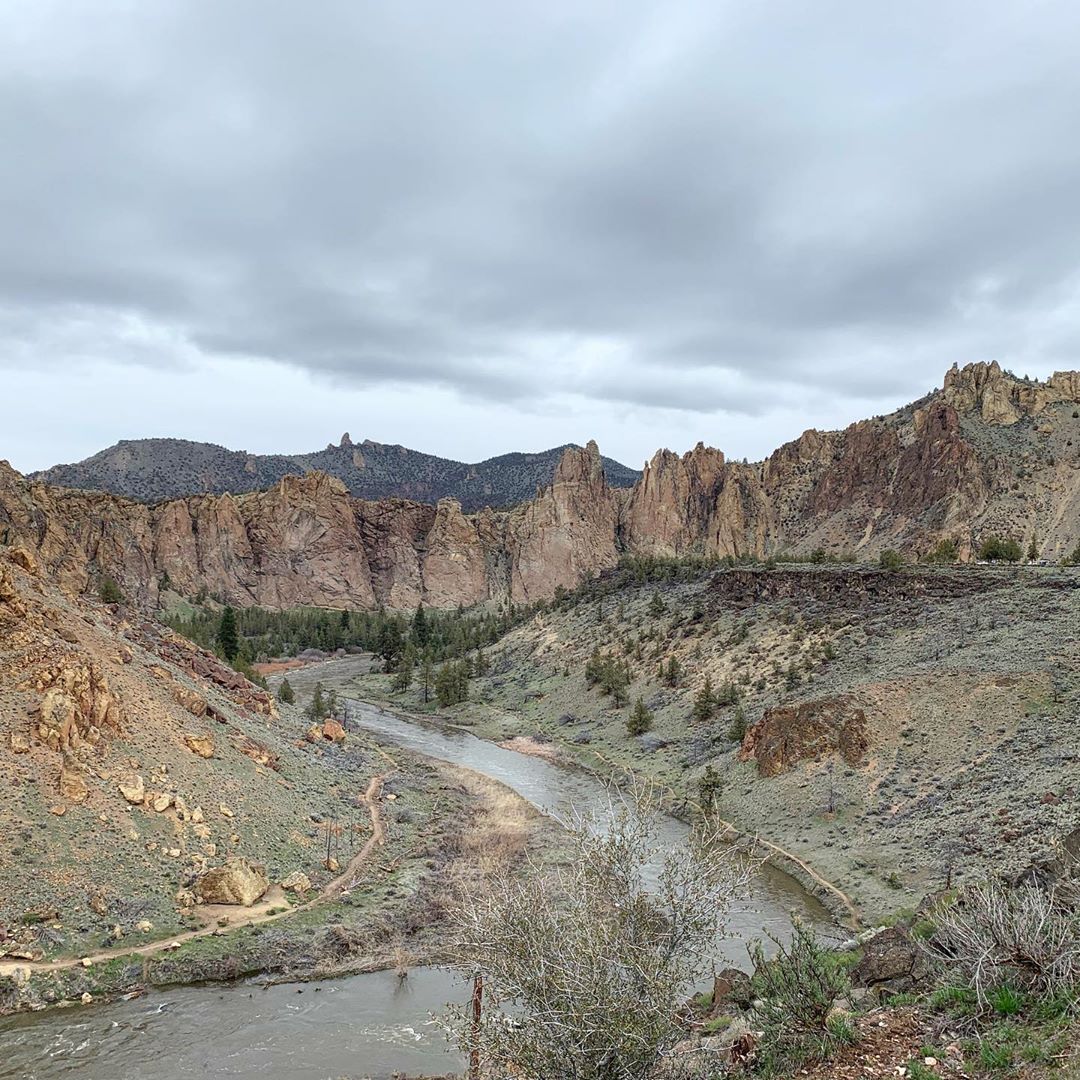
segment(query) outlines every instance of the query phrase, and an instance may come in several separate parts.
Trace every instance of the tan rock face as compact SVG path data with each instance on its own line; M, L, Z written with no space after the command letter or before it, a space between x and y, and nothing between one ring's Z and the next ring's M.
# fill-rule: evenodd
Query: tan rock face
M205 716L207 709L206 699L196 692L185 687L177 685L173 690L174 699L196 717Z
M264 867L252 864L244 858L234 857L229 859L221 866L210 869L200 876L195 885L196 895L206 903L251 906L264 894L269 886L269 880Z
M83 775L77 763L65 756L61 768L58 785L61 796L72 802L80 803L86 801L89 794L89 790Z
M683 456L659 451L631 492L608 489L596 445L566 451L549 486L518 508L467 515L450 499L435 507L398 499L365 502L350 497L341 482L316 473L285 478L267 492L179 499L151 507L107 495L58 489L28 481L0 462L0 532L14 548L0 572L0 620L22 618L12 573L43 573L73 593L87 592L99 572L113 576L133 603L153 607L164 572L181 593L194 594L202 585L240 605L410 609L421 603L440 608L506 600L521 604L548 597L614 565L621 555L763 555L823 549L872 556L888 546L919 556L947 536L967 555L987 532L1008 533L1025 543L1035 536L1040 553L1059 558L1080 543L1080 427L1071 414L1080 402L1080 372L1058 372L1044 383L1015 378L995 364L972 364L948 372L942 389L906 409L834 432L808 431L758 464L731 462L703 444ZM1021 501L1013 494L1019 471L1036 498ZM252 699L251 707L273 716L273 701Z
M808 702L792 706L777 706L766 710L760 721L747 732L740 753L742 760L755 758L760 776L773 776L803 761L820 759L834 753L852 766L860 763L869 746L867 720L864 712L847 694Z

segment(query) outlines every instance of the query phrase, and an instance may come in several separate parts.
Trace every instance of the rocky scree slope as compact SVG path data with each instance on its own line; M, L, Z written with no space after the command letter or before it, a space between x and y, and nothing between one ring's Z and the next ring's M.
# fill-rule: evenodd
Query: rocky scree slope
M78 955L113 945L139 945L192 927L202 876L236 857L264 866L271 884L301 869L316 884L328 877L321 865L321 833L309 815L330 808L338 821L368 827L369 816L356 799L378 768L333 743L298 740L301 722L282 723L272 698L211 655L130 609L72 598L60 589L25 548L0 549L0 845L0 960L32 960L57 954Z
M510 453L470 464L369 440L354 444L347 432L337 444L329 444L324 450L293 455L261 455L232 450L212 444L167 438L125 440L80 462L57 466L32 474L32 479L58 486L104 491L149 503L203 494L243 493L268 489L286 477L319 471L342 481L353 496L370 500L397 498L429 503L454 497L466 511L511 506L532 498L539 487L549 484L568 445L534 453ZM608 482L615 488L631 487L641 473L605 457L602 462Z
M891 573L874 569L720 570L686 581L624 586L612 592L599 581L591 598L562 602L512 631L488 653L491 673L472 682L469 702L450 716L491 738L530 736L558 744L566 754L592 767L624 767L658 779L689 800L698 801L706 767L718 774L717 805L723 817L794 852L852 896L869 918L883 916L953 881L1000 875L1011 880L1054 858L1054 843L1080 825L1080 642L1080 569L1033 568L1018 570L963 568ZM632 678L624 708L584 679L587 660L596 648L627 664ZM630 737L626 721L638 696L653 715L651 731ZM695 719L694 703L708 678L719 702L708 717ZM360 693L385 692L375 675L360 682ZM680 672L673 684L659 671L674 659ZM419 709L418 690L394 700Z
M808 431L758 464L729 462L720 451L700 445L682 456L659 450L629 491L609 485L596 443L564 451L550 484L513 509L466 514L455 499L432 505L395 499L357 500L341 481L321 473L284 477L269 490L242 495L199 495L148 506L115 495L57 488L29 480L0 463L0 542L23 544L71 591L84 592L101 574L115 578L136 603L154 606L163 577L188 596L203 586L232 603L282 607L301 605L360 608L470 605L492 601L523 603L546 599L614 565L623 554L764 556L817 549L871 559L886 547L921 556L945 538L957 543L961 559L970 559L987 535L1008 536L1048 559L1061 559L1080 544L1080 372L1057 373L1045 382L1017 379L994 363L951 369L941 389L890 415L859 422L840 432Z

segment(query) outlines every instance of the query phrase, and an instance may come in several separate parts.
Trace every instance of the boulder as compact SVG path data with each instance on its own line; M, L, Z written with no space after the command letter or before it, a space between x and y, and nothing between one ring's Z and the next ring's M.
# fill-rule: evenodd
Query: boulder
M28 753L30 749L30 743L25 735L18 733L12 732L9 737L9 743L11 751L15 754L21 754Z
M327 719L322 725L322 737L327 740L337 743L341 743L345 741L346 734L344 729L341 724L332 719Z
M231 857L221 866L209 869L197 879L195 889L196 895L206 903L250 906L263 896L269 886L269 879L264 867L254 864L241 857Z
M145 785L142 776L136 773L127 773L120 777L118 784L120 792L128 803L136 805L144 802L146 795Z
M173 688L173 699L193 715L200 718L206 715L207 708L207 700L196 692L185 687L178 685Z
M89 791L83 775L76 765L69 759L65 758L61 768L59 780L59 791L62 796L70 801L80 803L85 801L89 795Z
M712 1007L711 1016L717 1016L730 1011L731 1006L745 1008L754 998L750 975L738 969L730 968L722 971L714 977Z
M928 973L928 963L924 953L905 926L899 925L884 929L865 943L863 956L851 971L852 982L856 986L899 990L923 979Z
M312 888L312 884L307 874L302 871L298 870L290 874L280 882L282 888L286 890L292 890L299 894L306 892Z
M198 734L184 734L184 742L188 749L202 758L208 759L214 756L215 749L213 737L209 734L198 735Z

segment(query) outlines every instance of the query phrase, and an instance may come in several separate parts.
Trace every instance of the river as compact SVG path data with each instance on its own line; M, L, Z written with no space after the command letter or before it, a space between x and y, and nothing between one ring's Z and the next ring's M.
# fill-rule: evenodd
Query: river
M0 1079L39 1080L76 1076L82 1080L185 1080L210 1077L259 1077L263 1080L325 1080L344 1076L386 1079L396 1072L433 1073L457 1070L461 1063L429 1020L430 1013L467 992L453 974L436 968L415 968L402 985L390 971L328 981L266 987L252 983L181 987L152 991L136 999L15 1016L0 1020ZM351 702L348 707L349 728L365 730L388 748L395 746L475 770L506 784L546 814L557 813L568 806L599 809L607 802L604 786L588 774L502 748L464 732L440 731L409 722L370 705ZM755 878L749 895L739 898L730 915L731 938L722 945L726 960L746 967L746 941L766 931L780 937L789 931L793 913L815 924L828 924L827 912L792 879L766 867ZM664 842L677 843L685 836L685 825L668 817L662 823Z

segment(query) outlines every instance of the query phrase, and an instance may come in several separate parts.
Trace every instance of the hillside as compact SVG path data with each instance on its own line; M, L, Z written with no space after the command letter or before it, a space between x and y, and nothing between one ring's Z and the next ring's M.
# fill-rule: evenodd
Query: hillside
M444 715L488 738L533 740L539 750L598 768L625 768L657 779L691 802L701 801L706 768L715 772L715 800L723 818L805 860L852 898L869 920L913 904L948 881L974 881L989 873L1011 879L1054 858L1054 843L1080 826L1080 794L1076 788L1077 717L1080 712L1080 569L930 569L889 572L867 568L705 570L661 562L607 575L514 629L486 654L488 673L471 681L469 702ZM607 656L630 676L624 705L587 674L592 656ZM387 676L359 676L348 692L369 698L388 694ZM651 714L650 730L636 737L626 727L638 697ZM419 689L390 697L399 708L425 709ZM694 713L708 679L713 692L710 707Z
M549 484L567 445L536 453L509 453L471 464L446 459L406 448L367 440L355 445L346 433L338 444L316 452L287 455L261 455L231 450L212 444L169 438L124 440L80 462L56 466L33 474L32 479L63 487L103 491L150 503L204 494L242 493L268 489L285 477L317 471L341 480L352 495L367 500L398 498L433 504L444 498L455 498L467 512L514 505L534 497L538 487ZM609 485L618 488L631 487L641 473L605 457L602 462Z
M891 547L910 560L922 558L946 540L960 561L972 561L984 540L1005 538L1041 560L1064 561L1080 546L1080 372L1058 373L1044 383L1018 379L991 363L948 371L942 389L889 415L859 422L840 432L808 431L758 464L734 462L702 444L682 456L661 449L630 490L610 486L597 445L564 450L550 482L514 508L466 514L458 501L357 500L342 481L318 472L283 478L265 492L187 497L150 506L110 494L59 488L27 480L0 462L0 543L22 543L68 589L82 593L108 575L140 606L154 608L163 581L189 597L203 588L237 605L413 608L502 603L526 604L550 598L632 555L754 559L817 552L870 561Z
M113 985L122 989L146 982L234 976L245 971L322 963L325 943L317 934L330 921L350 926L379 915L384 935L393 924L395 904L371 889L313 907L321 891L332 890L337 864L326 866L327 820L334 824L334 854L343 865L361 852L377 821L411 898L441 864L415 855L443 827L460 834L467 799L459 780L400 755L392 772L397 812L376 806L386 759L358 749L334 727L313 736L297 707L283 706L209 653L122 606L73 599L56 586L24 548L0 550L0 834L0 1011ZM284 929L221 940L221 928L262 922L303 903ZM84 970L74 959L107 951L117 962ZM51 957L61 959L55 976L75 983L48 982ZM24 983L30 969L45 974L46 982ZM369 948L384 940L368 929ZM237 868L233 858L246 860L255 870Z

